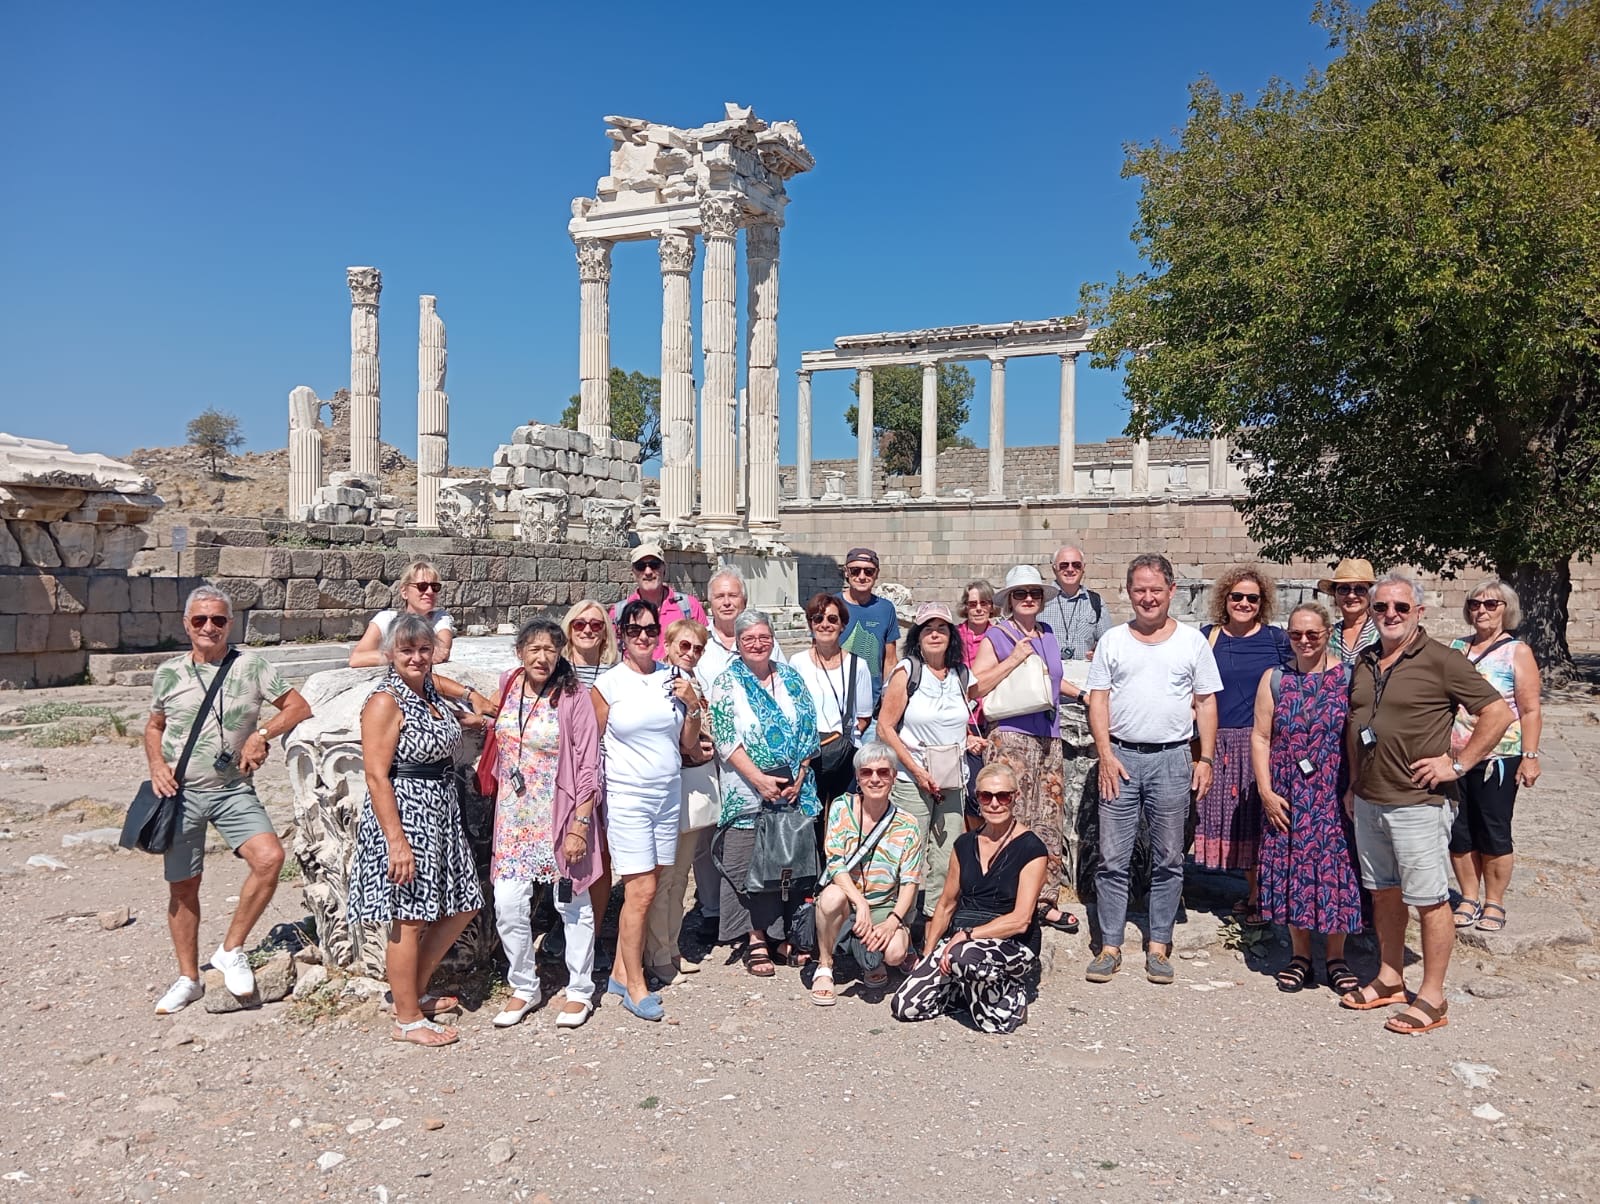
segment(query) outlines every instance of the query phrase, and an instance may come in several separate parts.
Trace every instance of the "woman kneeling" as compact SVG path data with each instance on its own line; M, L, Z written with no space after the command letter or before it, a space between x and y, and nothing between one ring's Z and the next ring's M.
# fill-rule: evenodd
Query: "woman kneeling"
M979 1030L1008 1034L1027 1019L1026 977L1038 958L1040 934L1036 909L1046 873L1047 850L1043 841L1016 818L1013 807L1018 787L1011 771L999 762L987 764L979 775L976 794L983 826L957 838L940 900L928 928L930 951L893 995L891 1011L898 1020L924 1020L951 1011L966 1010Z

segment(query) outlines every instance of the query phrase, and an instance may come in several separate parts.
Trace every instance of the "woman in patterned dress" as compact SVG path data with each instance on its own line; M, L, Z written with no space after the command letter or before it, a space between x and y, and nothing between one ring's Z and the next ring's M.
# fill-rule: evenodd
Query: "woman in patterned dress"
M408 614L395 619L383 637L390 670L363 707L361 726L364 769L369 798L357 831L348 913L351 923L390 923L385 968L394 999L393 1039L426 1046L449 1045L459 1039L456 1029L436 1023L429 1014L454 1009L455 1000L425 995L427 984L444 956L484 903L475 863L461 824L453 759L465 722L474 726L483 722L476 714L458 718L435 687L432 675L435 632L425 617Z
M1267 921L1289 926L1293 957L1277 978L1280 991L1298 991L1312 982L1311 933L1324 934L1328 982L1341 995L1360 986L1344 957L1345 936L1363 929L1363 903L1354 853L1354 832L1343 810L1345 729L1350 668L1329 646L1332 621L1326 608L1310 602L1296 607L1288 617L1288 632L1295 658L1292 668L1264 672L1256 691L1251 753L1265 817L1259 859L1259 908Z
M929 1019L950 1011L968 1011L974 1024L985 1033L1010 1033L1026 1020L1028 976L1038 957L1040 941L1039 895L1046 883L1048 854L1045 843L1020 820L1013 807L1020 797L1014 773L1002 763L990 762L980 772L976 789L983 825L956 838L941 898L927 929L929 952L894 993L890 1009L897 1020L910 1021Z
M493 1021L496 1028L514 1026L539 1004L541 992L535 965L531 912L534 892L559 882L555 907L563 920L568 981L557 1027L580 1027L592 1012L596 913L588 890L600 873L604 832L599 802L599 735L588 691L562 653L566 638L556 622L537 618L520 629L515 646L522 667L502 677L492 738L495 743L496 807L490 872L497 928L509 962L508 980L513 992Z

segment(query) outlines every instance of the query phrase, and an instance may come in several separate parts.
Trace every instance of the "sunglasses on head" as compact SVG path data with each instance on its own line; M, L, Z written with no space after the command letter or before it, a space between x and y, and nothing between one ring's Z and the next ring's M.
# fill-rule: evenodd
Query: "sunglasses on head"
M1365 584L1337 584L1334 591L1336 595L1366 597L1370 591L1370 587Z
M895 776L895 771L887 766L880 766L857 769L856 776L862 780L889 780Z
M659 637L661 630L659 623L644 625L636 623L628 623L623 628L624 637L631 639L648 638L653 640Z
M1480 610L1493 611L1502 607L1505 602L1501 599L1469 599L1466 604L1468 612Z
M1408 602L1389 602L1377 601L1372 604L1371 608L1374 613L1381 616L1387 614L1392 609L1397 615L1404 616L1409 614L1413 608L1412 604Z
M678 653L684 656L694 655L699 657L705 650L705 645L689 640L679 640L675 646Z
M648 558L634 563L634 569L641 571L649 570L658 572L664 568L664 562L658 559Z
M1258 593L1247 593L1239 591L1233 591L1228 594L1229 601L1236 603L1242 602L1254 605L1260 603L1261 595Z
M1068 561L1064 560L1056 563L1054 567L1058 571L1077 571L1084 569L1084 562L1080 561Z
M196 630L203 630L208 624L218 629L225 628L231 620L229 616L213 614L197 614L189 617L188 622L190 627Z
M1037 587L1028 587L1024 588L1016 588L1011 591L1012 601L1042 601L1044 597L1044 589Z
M571 622L571 627L574 632L593 633L598 633L604 630L605 620L593 619L578 619Z
M425 592L438 593L442 588L442 583L436 581L432 582L413 582L411 586L420 592Z
M1012 790L991 791L985 790L979 790L975 793L979 804L990 803L1009 804L1014 800L1016 792Z

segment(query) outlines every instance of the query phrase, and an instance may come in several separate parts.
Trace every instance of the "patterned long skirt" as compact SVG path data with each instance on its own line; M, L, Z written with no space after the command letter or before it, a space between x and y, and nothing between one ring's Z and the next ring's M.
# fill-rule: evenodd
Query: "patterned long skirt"
M1038 900L1041 913L1058 904L1063 877L1064 789L1064 762L1060 739L996 729L986 733L990 742L985 757L986 763L1001 763L1011 770L1017 782L1018 793L1013 813L1044 842L1047 852L1046 878Z
M1254 870L1257 866L1262 819L1262 811L1251 758L1251 727L1218 729L1211 788L1196 804L1197 822L1194 840L1195 864L1207 868L1233 870Z
M958 943L948 975L938 968L947 941L943 940L914 968L892 997L891 1014L900 1021L927 1020L952 1011L967 1011L978 1029L991 1033L1011 1033L1025 1020L1027 1004L1026 979L1036 957L1027 946L1013 939L975 938Z

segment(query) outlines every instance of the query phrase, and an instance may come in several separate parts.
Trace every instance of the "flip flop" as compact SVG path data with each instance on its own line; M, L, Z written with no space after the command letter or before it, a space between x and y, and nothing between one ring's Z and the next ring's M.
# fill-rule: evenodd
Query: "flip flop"
M1483 910L1483 905L1473 900L1462 899L1456 906L1453 912L1454 925L1458 930L1471 927L1480 920ZM1463 908L1470 909L1463 912Z
M459 1039L457 1032L452 1028L440 1025L425 1017L417 1021L405 1023L394 1023L391 1040L430 1048L447 1046L456 1043Z
M1340 1006L1349 1010L1362 1011L1410 1003L1413 998L1402 985L1394 987L1383 984L1375 979L1344 995L1340 1001ZM1369 1000L1360 998L1369 988L1390 993Z
M1486 932L1499 932L1505 928L1509 916L1504 905L1492 902L1485 902L1480 910L1481 916L1475 926L1478 930ZM1492 909L1500 913L1497 917L1487 914Z
M1406 1035L1420 1035L1447 1025L1446 1013L1448 1009L1448 1001L1442 1002L1436 1007L1420 997L1416 997L1411 1001L1410 1008L1421 1014L1423 1019L1419 1020L1408 1011L1391 1017L1387 1020L1384 1027L1389 1031Z

